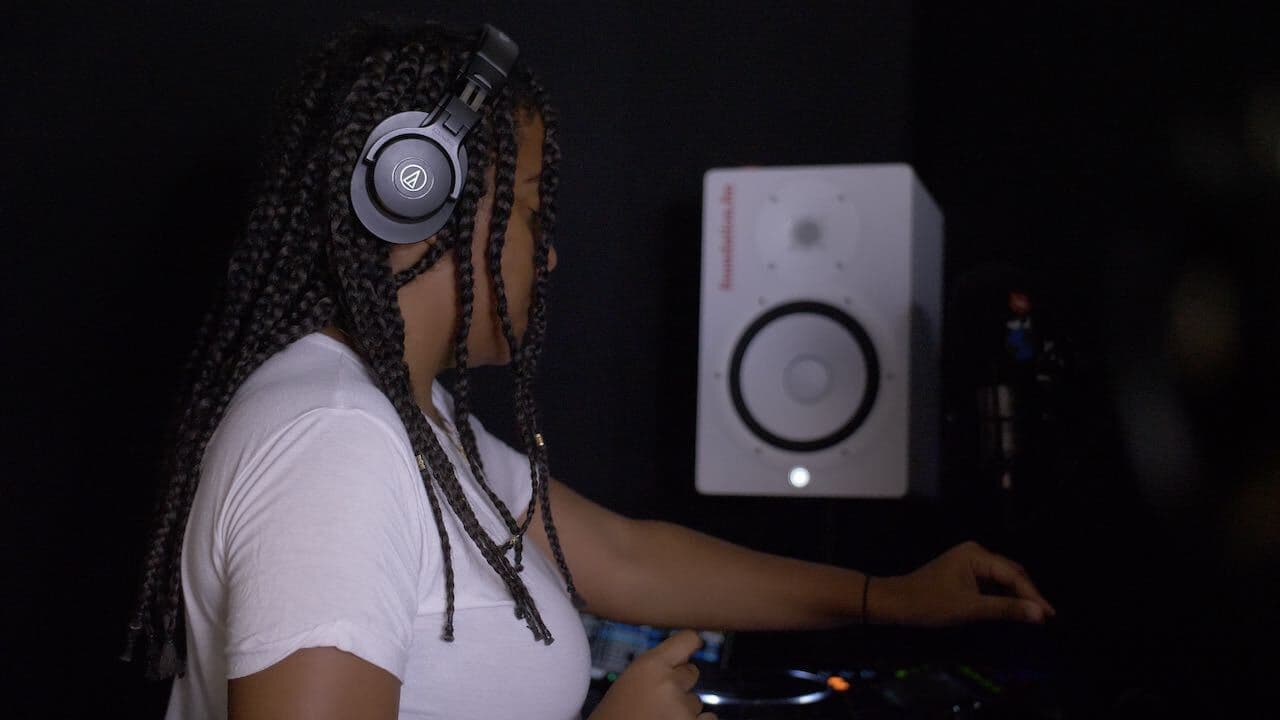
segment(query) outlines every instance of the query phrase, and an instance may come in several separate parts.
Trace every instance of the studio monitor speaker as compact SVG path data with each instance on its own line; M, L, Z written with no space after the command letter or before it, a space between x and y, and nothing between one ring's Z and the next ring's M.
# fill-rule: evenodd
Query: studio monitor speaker
M939 414L943 219L939 209L908 164L713 169L705 174L695 485L704 494L887 498L937 495L941 423Z

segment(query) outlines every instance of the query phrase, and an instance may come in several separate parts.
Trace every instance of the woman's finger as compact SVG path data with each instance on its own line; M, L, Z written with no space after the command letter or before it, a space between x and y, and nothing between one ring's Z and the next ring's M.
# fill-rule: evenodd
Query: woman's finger
M699 634L691 629L683 629L669 637L657 646L646 651L646 655L651 655L664 663L666 667L674 667L686 662L691 655L705 643Z
M678 679L679 686L683 691L688 692L695 686L700 674L699 670L693 663L686 663L672 668Z
M1019 572L1015 564L999 555L991 554L984 563L979 563L980 572L985 576L1012 589L1018 597L1033 601L1040 604L1048 614L1056 614L1055 610L1042 596L1027 576L1023 573Z
M1045 609L1034 601L1017 598L994 596L982 596L977 607L979 619L992 620L1005 620L1015 622L1023 622L1042 623L1045 618Z
M693 693L686 693L683 697L684 704L688 709L688 716L695 717L702 711L703 704L699 696Z

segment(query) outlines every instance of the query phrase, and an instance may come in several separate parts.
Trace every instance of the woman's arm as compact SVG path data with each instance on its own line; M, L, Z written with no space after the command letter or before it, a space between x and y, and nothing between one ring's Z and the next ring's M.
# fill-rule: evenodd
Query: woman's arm
M228 681L228 720L348 719L371 720L393 720L398 716L401 682L391 673L352 654L330 647L313 647L296 651L284 659L256 673Z
M636 624L730 630L776 630L830 628L860 619L864 575L858 571L755 551L676 524L660 521L637 521L634 533L634 544L625 563L629 570L610 598L611 619ZM885 584L872 582L868 606L886 606Z
M633 520L601 507L553 479L549 491L557 535L579 592L587 602L589 612L611 620L664 627L691 627L725 629L792 629L829 627L859 619L863 575L856 571L754 551L672 523ZM548 558L552 556L538 509L528 532ZM891 602L880 579L871 584L869 604L872 608Z
M669 522L631 520L598 506L553 479L550 490L554 520L565 556L588 611L602 617L635 624L732 630L828 628L861 621L864 575L859 571L754 551ZM1039 622L1053 613L1020 566L971 542L956 546L909 575L873 578L868 589L869 622L880 624L939 625L985 619ZM980 579L1006 586L1014 597L982 595L979 586ZM550 556L549 544L537 516L530 529L534 541Z

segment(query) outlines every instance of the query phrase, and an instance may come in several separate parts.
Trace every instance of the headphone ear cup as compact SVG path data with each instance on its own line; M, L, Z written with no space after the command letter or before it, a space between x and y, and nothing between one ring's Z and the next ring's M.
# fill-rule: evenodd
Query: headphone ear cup
M449 197L457 177L465 175L466 163L465 148L459 147L456 160L436 142L422 134L420 125L428 115L420 110L395 114L378 124L367 138L352 174L350 189L352 206L360 222L373 234L386 241L401 244L418 242L432 236L444 226L455 203ZM377 153L370 163L370 151L376 144Z
M504 33L489 25L484 25L478 46L454 83L460 89L441 98L430 114L419 111L400 112L381 121L369 135L352 172L349 195L353 211L367 230L384 241L400 244L418 243L436 234L444 226L461 194L468 167L464 140L473 127L482 120L481 108L487 98L497 96L518 56L518 48Z

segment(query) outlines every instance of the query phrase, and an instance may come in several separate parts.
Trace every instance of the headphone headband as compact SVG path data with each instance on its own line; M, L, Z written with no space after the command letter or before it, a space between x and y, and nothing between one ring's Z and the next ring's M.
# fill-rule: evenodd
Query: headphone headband
M515 43L501 31L491 25L484 24L477 48L460 77L466 83L459 95L474 110L478 111L487 96L494 95L500 91L518 55L518 49Z

